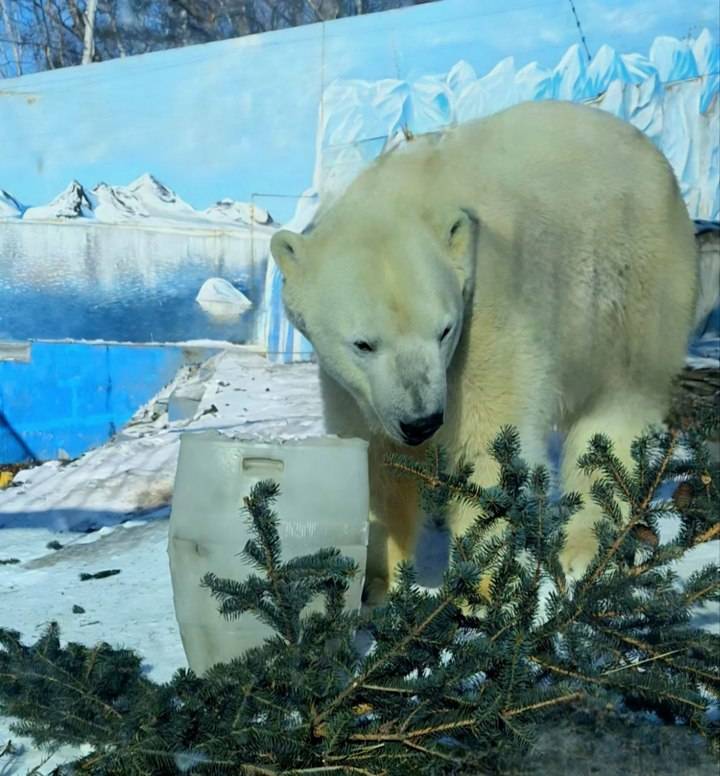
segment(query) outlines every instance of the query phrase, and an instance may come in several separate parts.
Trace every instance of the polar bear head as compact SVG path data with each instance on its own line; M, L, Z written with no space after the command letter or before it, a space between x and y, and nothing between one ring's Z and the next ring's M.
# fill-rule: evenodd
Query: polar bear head
M321 367L354 397L374 432L382 432L399 443L417 445L429 438L443 424L447 390L447 370L459 339L473 289L478 220L470 210L455 206L440 214L404 212L399 218L374 207L372 218L342 209L320 218L319 223L300 235L284 229L273 236L270 249L284 276L283 299L289 319L314 345Z

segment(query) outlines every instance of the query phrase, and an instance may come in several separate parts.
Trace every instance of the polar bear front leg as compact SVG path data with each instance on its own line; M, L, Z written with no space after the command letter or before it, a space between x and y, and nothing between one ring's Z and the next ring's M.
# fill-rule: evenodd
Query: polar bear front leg
M519 431L522 457L531 468L540 465L548 467L546 438L547 434L543 417L539 416L535 423L521 425L516 418L514 423L509 420L501 425L514 425ZM482 487L496 486L499 480L500 468L498 462L488 453L488 448L500 430L500 426L481 436L486 442L475 455L465 451L464 457L472 462L473 466L472 482ZM481 513L480 509L465 502L455 502L451 504L448 522L453 539L464 534L474 523ZM498 520L488 528L485 535L489 538L503 531L507 525L504 521ZM490 574L486 574L480 579L479 590L482 597L489 599ZM475 443L481 440L476 438Z
M666 407L666 402L656 397L648 397L637 391L629 391L602 397L591 410L576 420L568 432L564 447L561 469L563 492L577 491L583 496L584 507L570 519L566 528L567 542L559 557L564 570L569 579L576 580L582 577L597 551L598 542L593 529L596 522L603 517L602 509L593 502L590 491L593 481L598 478L598 474L586 475L577 466L578 458L588 451L588 444L595 434L602 433L609 437L613 444L614 452L624 466L631 470L634 465L630 453L631 443L652 425L662 425ZM621 503L623 514L627 516L627 505Z
M365 592L365 603L369 606L379 605L396 580L398 563L414 556L420 526L422 519L417 491L417 483L409 478L400 478L384 464L384 459L389 450L388 445L374 439L370 444L369 458L370 492L370 519ZM407 455L409 451L403 450L403 454Z
M465 502L454 502L450 507L448 519L448 525L453 540L462 535L473 525L480 513L479 509ZM482 487L487 487L497 483L499 474L499 464L485 451L473 457L473 474L471 478L472 482ZM479 591L483 598L489 599L489 589L490 575L485 575L480 579ZM492 536L503 529L505 523L499 521L488 529L488 536ZM472 614L468 609L465 614Z
M321 369L320 382L323 401L326 431L341 437L354 437L369 440L368 467L370 500L369 533L365 584L363 598L366 605L373 606L381 603L395 576L395 568L400 561L410 558L414 553L419 524L417 509L418 502L415 483L406 478L399 478L383 464L387 453L401 450L386 439L372 433L356 402L349 393ZM403 454L413 454L407 449L402 449Z

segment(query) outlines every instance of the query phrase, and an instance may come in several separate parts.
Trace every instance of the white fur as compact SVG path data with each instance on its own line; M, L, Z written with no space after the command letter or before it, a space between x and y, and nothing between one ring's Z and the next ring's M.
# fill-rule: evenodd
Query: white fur
M696 269L693 229L669 164L649 140L631 126L596 109L558 102L526 103L433 138L417 137L405 150L386 155L359 176L339 199L321 212L314 227L302 236L283 231L273 237L272 250L285 276L284 302L291 318L313 343L321 363L327 423L331 433L363 436L371 441L371 502L373 526L369 562L371 595L382 593L397 561L413 553L419 519L414 484L391 478L380 462L389 449L421 454L422 448L404 446L400 423L442 411L446 420L430 442L445 445L454 460L464 457L475 463L475 478L481 485L495 482L497 471L486 449L502 424L519 427L525 456L533 463L544 462L547 435L555 426L566 434L562 487L587 493L591 483L574 466L593 432L610 434L622 459L629 459L629 443L647 424L661 422L668 406L672 377L682 366L694 309ZM571 524L563 561L570 574L581 573L596 548L591 528L599 513L587 497L585 508ZM458 507L452 523L455 532L464 530L475 515ZM370 343L374 352L358 350L356 342ZM449 324L453 328L441 343L439 337Z

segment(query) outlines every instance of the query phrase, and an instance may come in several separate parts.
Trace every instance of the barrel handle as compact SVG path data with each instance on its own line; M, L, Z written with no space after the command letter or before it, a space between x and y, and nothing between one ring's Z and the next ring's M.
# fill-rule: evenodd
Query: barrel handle
M265 470L268 474L273 473L283 473L285 466L284 460L262 457L243 457L242 466L243 471L247 472L256 473Z

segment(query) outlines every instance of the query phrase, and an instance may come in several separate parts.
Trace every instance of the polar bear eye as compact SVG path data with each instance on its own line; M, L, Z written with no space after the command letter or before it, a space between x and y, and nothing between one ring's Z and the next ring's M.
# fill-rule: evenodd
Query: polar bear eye
M440 336L439 339L440 342L443 342L450 333L452 330L452 325L448 325L444 330Z
M366 353L370 353L375 351L375 345L369 342L365 341L356 341L353 343L356 350Z

